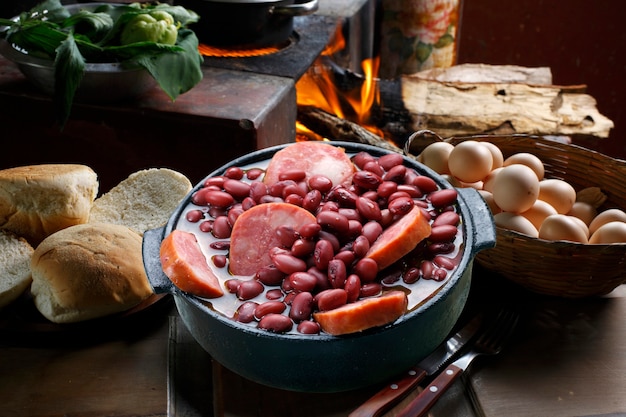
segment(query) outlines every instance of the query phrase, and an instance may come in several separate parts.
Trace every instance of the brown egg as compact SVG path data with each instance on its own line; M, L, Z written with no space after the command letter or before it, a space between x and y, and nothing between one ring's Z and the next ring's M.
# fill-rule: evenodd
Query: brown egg
M501 212L494 215L494 222L496 226L509 230L515 231L532 237L538 237L538 231L530 221L521 215L509 212Z
M498 146L490 142L484 141L479 142L487 147L490 151L492 155L493 162L492 163L492 170L502 167L504 159L502 152Z
M547 217L543 222L538 232L538 237L545 240L556 241L567 241L581 243L587 243L588 239L587 236L576 221L572 217L562 214L555 214Z
M544 178L545 170L543 163L538 157L530 153L520 152L521 153L516 153L510 156L504 160L503 165L504 167L515 164L522 164L527 166L531 168L536 174L539 180L541 180Z
M538 198L547 202L555 208L559 214L566 214L571 210L576 199L576 191L570 184L563 180L557 179L545 179L540 182L540 189Z
M418 157L418 161L422 163L440 174L449 174L448 160L451 152L455 146L447 142L434 142L424 148Z
M626 222L626 213L620 209L615 208L613 209L608 209L604 211L599 213L592 221L589 226L589 232L593 235L598 228L604 224L613 221L617 221Z
M591 236L589 240L589 244L605 244L622 243L626 243L626 223L619 221L613 221L604 224L597 229Z
M496 214L501 212L502 210L496 205L492 195L493 194L488 191L484 190L478 190L479 193L483 198L487 204L490 209L491 213L495 215Z
M460 180L461 182L470 183L481 181L490 173L493 162L493 158L490 150L478 141L468 140L455 145L449 156L448 165L451 174Z
M582 220L588 227L597 214L597 210L590 204L580 201L576 201L573 205L569 212L567 214L578 218Z
M532 207L526 211L520 214L525 217L538 229L539 229L544 220L549 216L557 213L555 209L549 204L544 201L540 200L536 200Z
M522 213L531 208L537 199L539 192L539 181L536 175L532 169L525 165L519 164L514 164L503 168L496 176L493 183L492 192L495 203L504 211L516 213Z

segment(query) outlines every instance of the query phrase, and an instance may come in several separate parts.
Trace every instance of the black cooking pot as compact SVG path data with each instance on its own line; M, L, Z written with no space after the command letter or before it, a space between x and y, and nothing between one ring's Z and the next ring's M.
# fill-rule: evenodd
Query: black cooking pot
M318 7L318 0L177 0L176 3L194 11L200 16L200 21L190 26L199 38L200 42L211 46L237 48L258 48L279 45L287 41L293 32L293 17L314 13Z
M162 271L159 256L160 243L176 226L195 191L202 187L202 180L172 215L165 227L147 231L143 238L143 257L148 278L157 293L172 293L180 316L197 342L219 363L238 374L258 383L288 390L310 392L337 392L360 388L377 383L403 372L423 358L442 342L454 326L462 312L469 293L473 260L477 252L495 245L495 229L490 209L475 189L459 189L458 206L462 221L464 240L459 264L436 294L423 304L391 324L359 333L342 336L287 334L276 334L237 322L213 310L206 301L177 289ZM230 166L240 167L268 160L287 144L252 152L229 163L210 174L207 178L223 174ZM365 150L376 157L392 152L377 147L345 142L328 142L345 149L349 155ZM441 188L452 188L450 184L432 170L412 159L405 158L405 164L434 179Z

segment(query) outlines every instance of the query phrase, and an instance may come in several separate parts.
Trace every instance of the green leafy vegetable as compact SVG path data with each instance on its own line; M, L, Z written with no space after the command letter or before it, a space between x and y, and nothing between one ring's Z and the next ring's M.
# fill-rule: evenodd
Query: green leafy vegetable
M196 13L183 7L164 4L106 4L80 10L73 14L58 0L46 0L30 10L22 13L15 19L0 19L0 25L6 27L0 34L9 42L29 54L50 59L53 63L55 76L55 93L53 98L57 112L57 120L62 127L68 120L76 91L84 75L86 63L118 62L128 67L142 67L147 70L172 101L201 82L203 75L201 69L202 57L198 51L198 40L194 32L186 28L188 24L197 22L199 17Z

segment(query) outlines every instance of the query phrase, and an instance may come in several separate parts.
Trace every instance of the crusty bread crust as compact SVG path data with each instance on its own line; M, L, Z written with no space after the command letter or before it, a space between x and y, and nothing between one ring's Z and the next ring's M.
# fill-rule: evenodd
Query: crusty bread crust
M146 275L142 259L142 237L126 226L101 223L89 223L69 227L49 236L36 248L32 258L31 268L33 280L31 290L35 305L44 317L55 323L66 323L82 321L105 316L132 308L154 293Z
M93 202L97 195L99 185L96 173L88 166L76 164L43 164L18 167L0 170L0 228L8 230L27 239L34 247L52 233L70 226L87 222Z
M31 272L30 268L31 260L34 250L30 244L24 239L8 231L0 230L0 309L14 301L26 291L31 284Z
M98 222L119 224L128 226L141 235L147 230L163 226L184 197L191 191L192 185L188 178L179 172L165 168L152 168L135 172L106 193L95 200L90 215L89 222Z

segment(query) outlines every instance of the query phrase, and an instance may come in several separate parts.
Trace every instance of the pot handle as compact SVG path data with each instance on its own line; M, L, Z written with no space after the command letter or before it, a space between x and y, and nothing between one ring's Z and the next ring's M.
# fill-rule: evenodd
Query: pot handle
M494 247L496 243L496 230L492 213L487 204L478 191L472 188L457 188L458 193L460 194L465 202L466 207L471 208L471 214L470 218L472 222L473 242L472 250L476 253L484 249L488 249Z
M299 16L312 14L318 10L318 0L312 0L302 3L296 3L288 5L280 6L275 6L271 9L271 13L280 14L290 16Z
M144 267L149 282L156 294L163 293L168 293L173 294L175 288L173 284L163 271L160 259L160 246L164 236L164 227L148 230L144 232L142 246L142 252Z

